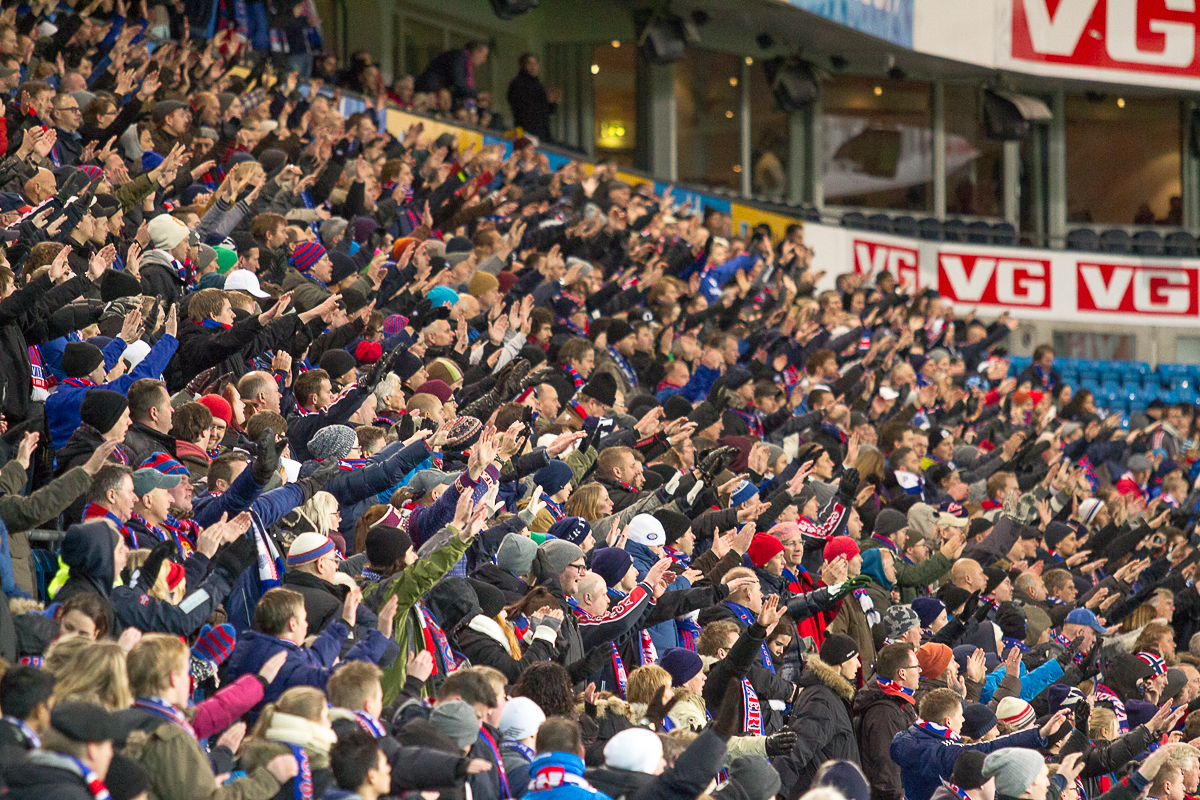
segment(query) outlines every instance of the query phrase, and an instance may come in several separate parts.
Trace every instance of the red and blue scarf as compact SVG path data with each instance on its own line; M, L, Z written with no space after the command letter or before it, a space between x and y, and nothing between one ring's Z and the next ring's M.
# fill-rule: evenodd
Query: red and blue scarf
M288 743L291 750L299 766L298 773L294 779L294 800L313 800L314 796L312 768L306 751L300 746Z
M486 727L481 726L480 731L480 736L488 746L493 756L494 762L498 771L498 775L500 782L500 794L501 800L508 800L512 795L508 782L506 772L500 752L496 742Z
M917 718L914 724L918 727L942 739L954 742L961 742L961 738L959 734L946 726L919 718Z
M383 725L374 717L363 711L353 711L357 724L374 738L378 739L387 735Z
M877 676L876 681L881 691L890 696L906 701L915 705L914 690L903 686L890 679Z
M1097 683L1094 692L1097 700L1111 704L1112 710L1117 720L1121 734L1127 733L1129 729L1128 724L1128 719L1123 701L1113 691L1103 684Z
M123 523L108 509L95 503L89 503L85 508L82 521L86 522L98 519L105 519L113 523L119 532L125 539L130 549L137 549L136 539L127 526Z
M422 603L418 603L414 606L425 645L425 649L435 656L435 669L434 674L438 674L440 659L442 675L446 675L456 672L460 666L449 644L447 637L427 608Z
M742 624L749 627L755 623L754 612L744 606L727 599L724 604ZM760 659L762 665L773 672L775 671L775 665L771 660L771 651L767 649L767 643L763 642L759 647L761 648Z
M197 739L197 735L193 727L181 710L159 697L146 697L135 699L134 706L181 726L193 739Z
M741 682L743 699L742 731L743 735L759 736L763 735L763 724L761 706L759 699L749 679L743 678Z

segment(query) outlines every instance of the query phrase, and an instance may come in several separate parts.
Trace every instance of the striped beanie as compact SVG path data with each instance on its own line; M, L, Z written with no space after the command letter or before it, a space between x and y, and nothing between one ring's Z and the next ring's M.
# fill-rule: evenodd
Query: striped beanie
M167 475L173 475L190 476L190 471L178 461L166 453L161 451L154 453L142 462L139 468L150 468Z
M394 314L387 317L384 322L383 328L383 332L389 336L393 336L399 333L407 324L407 318L399 314Z
M325 248L319 243L315 241L307 241L297 245L288 261L289 265L302 272L308 270L326 254Z
M1166 668L1165 661L1155 653L1143 651L1135 654L1136 657L1148 665L1152 671L1151 677L1156 677L1166 674Z
M103 175L103 171L99 166L93 165L84 165L79 168L87 174L90 180L95 180Z
M1010 697L1002 698L996 710L998 720L1007 724L1015 731L1024 729L1035 721L1036 715L1031 705L1027 702L1017 697Z
M314 532L307 532L297 537L290 546L286 560L287 566L295 566L315 561L334 550L334 544L330 538Z

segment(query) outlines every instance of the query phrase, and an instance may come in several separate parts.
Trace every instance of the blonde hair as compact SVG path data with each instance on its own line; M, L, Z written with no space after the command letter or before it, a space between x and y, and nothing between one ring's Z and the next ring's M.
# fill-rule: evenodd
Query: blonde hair
M118 711L132 706L133 698L128 677L125 651L116 642L88 642L86 646L56 675L57 680L52 697L56 703L69 696L90 698L110 711Z
M186 580L182 581L174 590L170 589L167 582L170 566L170 562L164 559L160 565L159 573L149 590L148 594L158 599L166 601L174 605L179 605L186 593ZM139 570L143 567L152 552L148 549L139 549L129 553L127 564L131 572Z
M338 668L329 678L326 689L330 701L333 705L350 710L364 710L373 689L381 690L381 680L383 673L379 667L371 663L362 661L349 661Z
M607 490L601 485L593 482L582 485L573 491L563 508L569 516L578 516L590 522L595 522L601 518L597 507L602 493Z
M44 668L57 678L66 673L80 652L93 643L93 640L82 636L71 636L66 638L60 638L52 642L46 653Z
M264 708L249 738L264 739L266 732L270 727L272 718L276 712L283 713L317 722L321 719L322 710L326 708L326 696L321 690L310 686L298 686L286 690L275 703L268 703Z
M669 689L672 684L671 674L659 665L646 665L637 668L629 675L627 693L628 702L649 705L654 699L659 689Z
M1138 631L1154 619L1157 615L1157 609L1148 603L1143 603L1123 618L1121 625L1121 632L1126 633Z
M339 509L338 501L327 491L318 491L299 509L299 513L315 528L318 533L324 536L328 536L331 530L330 521L331 514Z
M190 655L188 647L176 636L163 633L147 633L134 645L127 658L127 671L130 687L136 696L142 697L158 695L169 686L170 676L190 664Z
M1117 722L1115 714L1111 709L1100 707L1092 708L1088 723L1088 732L1089 738L1097 740L1107 739L1107 734Z

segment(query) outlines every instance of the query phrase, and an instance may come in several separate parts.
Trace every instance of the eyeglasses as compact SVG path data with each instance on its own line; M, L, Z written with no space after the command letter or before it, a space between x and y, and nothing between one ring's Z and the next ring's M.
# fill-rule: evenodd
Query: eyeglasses
M586 572L587 568L586 564L574 564L574 563L567 566L580 572Z
M66 107L56 108L55 110L59 112L81 113L79 106L74 106L72 107Z

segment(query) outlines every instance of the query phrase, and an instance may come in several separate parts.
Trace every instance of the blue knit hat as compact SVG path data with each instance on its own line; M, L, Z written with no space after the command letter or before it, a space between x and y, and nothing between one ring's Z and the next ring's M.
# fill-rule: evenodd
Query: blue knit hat
M550 461L547 465L537 470L533 475L535 483L542 486L544 496L552 496L570 483L574 475L573 470L564 462L556 459Z
M632 558L624 549L616 547L607 547L594 551L592 560L591 569L605 580L606 584L611 588L615 587L624 577L632 565Z
M733 492L731 498L731 506L737 506L754 498L758 493L758 489L754 484L747 480L743 480L740 484Z
M591 526L584 518L576 516L567 516L552 525L548 531L549 535L571 542L582 547L583 542L591 532Z
M682 685L702 671L703 663L700 657L693 651L680 647L666 649L661 655L658 664L672 676L672 685L677 687Z
M922 628L928 628L938 616L946 607L944 603L936 598L932 597L923 596L915 598L911 604L913 610L917 612Z
M453 306L457 303L458 295L453 289L445 286L436 286L428 292L426 296L435 308L445 305Z

